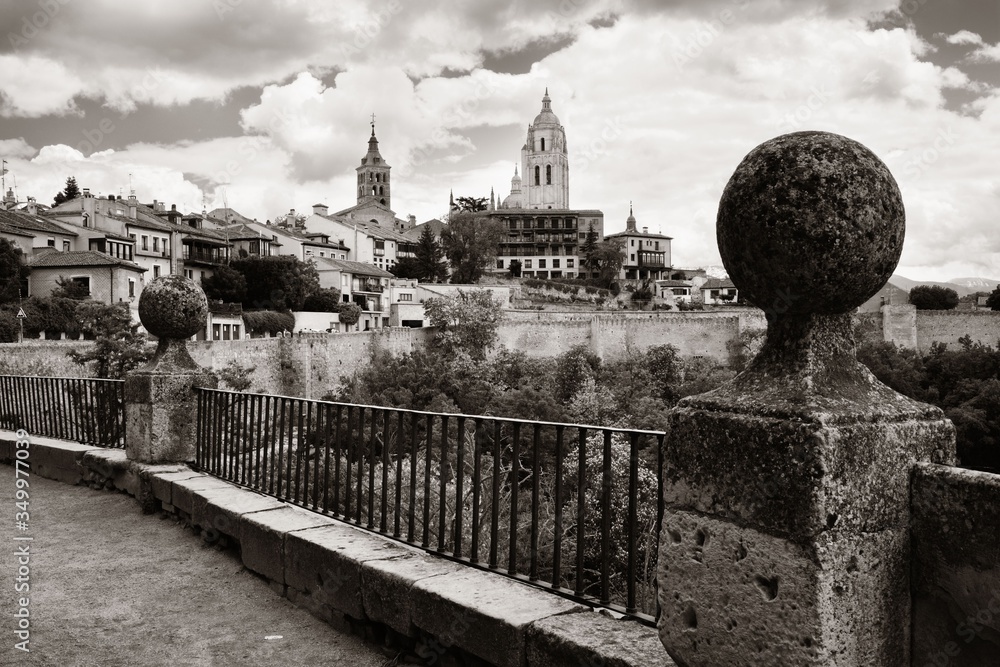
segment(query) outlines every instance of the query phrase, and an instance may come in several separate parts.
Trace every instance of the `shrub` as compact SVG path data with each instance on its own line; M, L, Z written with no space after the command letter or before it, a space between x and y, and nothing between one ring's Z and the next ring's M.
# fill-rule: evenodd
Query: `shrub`
M355 303L341 303L339 309L339 322L346 327L348 327L356 325L360 318L362 313L361 307Z
M251 333L276 335L284 331L293 331L295 326L295 320L293 315L287 312L269 311L252 311L243 313L243 319L247 329Z

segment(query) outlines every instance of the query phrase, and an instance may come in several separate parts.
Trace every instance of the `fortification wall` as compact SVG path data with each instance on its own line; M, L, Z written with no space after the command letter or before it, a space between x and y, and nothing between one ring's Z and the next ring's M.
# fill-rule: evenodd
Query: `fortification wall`
M916 338L918 349L924 352L928 351L934 342L946 343L953 348L958 346L958 339L968 335L974 342L979 342L996 347L1000 338L1000 312L988 311L916 311Z
M0 343L0 375L18 375L60 377L88 377L92 375L89 368L75 364L67 354L72 350L83 351L92 347L94 343L85 341L27 340L23 344L11 343Z

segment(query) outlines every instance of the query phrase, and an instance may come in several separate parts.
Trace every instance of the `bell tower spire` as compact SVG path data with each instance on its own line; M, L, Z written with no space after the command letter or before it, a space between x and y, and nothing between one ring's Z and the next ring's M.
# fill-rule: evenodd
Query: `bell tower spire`
M367 203L377 203L391 209L390 180L390 172L391 168L382 158L375 133L375 116L374 112L371 116L371 135L368 142L368 151L361 161L361 165L357 168L358 178L357 186L358 190L358 204Z

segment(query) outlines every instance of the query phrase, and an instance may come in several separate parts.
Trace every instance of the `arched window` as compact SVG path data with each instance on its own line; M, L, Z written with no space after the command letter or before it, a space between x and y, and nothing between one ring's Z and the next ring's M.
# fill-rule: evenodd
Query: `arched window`
M369 173L369 182L375 181L374 180L374 175L373 173Z
M363 188L359 188L359 197L362 197L363 195Z
M534 169L534 183L535 185L539 185L541 184L540 177L540 167L536 165Z
M545 151L545 138L541 138L541 151Z
M358 182L359 184L363 184L363 179L364 181L363 174L359 173L358 176Z
M372 190L371 194L374 196L378 194L377 192L377 188L376 186L372 186Z
M381 178L379 174L376 174L375 176L375 180L376 182L380 182Z
M383 186L379 186L379 196L384 195L384 188Z
M546 165L546 185L551 185L552 181L552 170L551 165Z

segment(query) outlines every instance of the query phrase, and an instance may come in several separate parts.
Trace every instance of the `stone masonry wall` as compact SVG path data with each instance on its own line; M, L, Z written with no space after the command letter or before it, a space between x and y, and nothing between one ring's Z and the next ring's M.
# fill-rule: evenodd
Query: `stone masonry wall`
M958 339L968 335L972 340L996 347L1000 338L1000 312L986 311L967 311L963 312L947 311L918 311L916 317L916 338L919 350L927 352L934 342L946 343L953 348L958 347Z
M499 331L499 344L511 350L522 350L532 357L554 357L577 345L585 345L604 359L613 359L631 351L641 351L666 342L677 346L683 356L704 356L726 364L729 359L729 343L743 331L764 329L763 312L734 309L730 311L695 313L643 312L609 312L603 313L508 311ZM320 398L365 364L376 349L401 355L431 344L433 329L392 328L374 331L336 334L306 334L289 338L189 342L188 349L197 363L216 372L236 364L252 368L251 387L254 392ZM32 341L20 346L13 344L0 345L0 375L7 366L12 374L67 376L86 376L86 370L72 363L65 353L92 343L73 341Z

